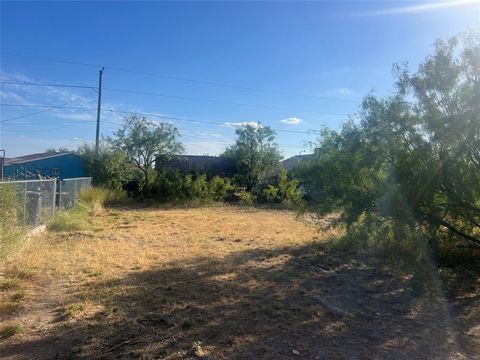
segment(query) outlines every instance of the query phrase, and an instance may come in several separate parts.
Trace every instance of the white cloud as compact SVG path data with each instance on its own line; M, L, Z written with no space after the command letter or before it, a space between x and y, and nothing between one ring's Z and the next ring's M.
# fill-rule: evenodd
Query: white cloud
M254 128L259 128L263 126L260 123L251 121L253 122L225 122L223 126L233 128L239 128L243 127L250 126Z
M19 95L18 94L6 91L0 91L0 98L7 100L12 100L16 102L24 103L28 103L28 101L26 99Z
M474 4L478 4L478 0L459 0L455 1L445 1L431 2L424 4L408 6L390 8L386 9L367 11L356 13L351 15L364 16L380 16L384 15L407 14L424 12L437 10L468 5Z
M340 88L336 89L336 91L338 94L345 95L349 95L353 93L353 91L351 89L347 88Z
M297 125L301 123L303 121L299 118L295 117L291 117L284 119L279 122L289 125Z
M73 112L69 113L65 112L60 112L56 111L55 116L59 117L66 120L81 121L95 121L96 119L96 112L87 113L79 112Z
M224 142L215 141L215 140L211 141L205 140L207 141L188 141L184 142L185 150L185 154L192 155L218 155L224 152L226 147L229 145Z

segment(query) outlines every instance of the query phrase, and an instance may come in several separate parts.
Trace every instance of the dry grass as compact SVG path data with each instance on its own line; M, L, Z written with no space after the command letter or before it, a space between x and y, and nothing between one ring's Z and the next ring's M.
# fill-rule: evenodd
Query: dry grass
M98 212L87 230L50 233L29 243L23 252L9 258L2 270L4 284L16 280L0 290L0 297L10 304L19 303L26 310L13 309L2 318L20 324L23 332L5 341L5 354L14 358L16 353L28 357L33 354L38 358L133 358L157 359L214 358L340 358L403 357L421 358L453 353L456 349L449 339L453 330L445 326L449 320L442 299L415 299L406 292L408 279L396 279L382 271L376 259L363 254L329 253L324 242L339 233L326 229L321 231L289 212L222 206L207 208L179 209L109 209Z
M18 256L9 259L9 264L15 264L16 268L27 268L41 273L79 277L79 273L88 276L101 274L105 277L120 277L133 270L149 269L153 266L166 266L170 263L200 257L223 256L247 249L258 248L271 249L284 246L297 246L330 236L329 232L319 234L315 228L295 219L294 215L290 212L221 207L212 208L157 210L110 210L103 215L96 218L88 230L52 233L45 238L31 243L28 249Z

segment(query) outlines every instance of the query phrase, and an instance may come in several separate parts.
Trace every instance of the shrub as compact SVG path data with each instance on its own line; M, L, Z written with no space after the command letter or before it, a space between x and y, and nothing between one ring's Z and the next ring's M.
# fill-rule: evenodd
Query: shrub
M98 155L96 154L94 145L85 144L78 149L77 151L82 158L88 174L92 177L93 184L96 186L101 186L113 190L121 190L123 185L131 179L133 175L133 171L129 165L125 154L121 151L113 149L102 143L100 146Z
M211 179L209 184L210 188L211 197L216 201L222 201L226 199L231 191L235 188L233 186L231 183L230 179L226 178L222 178L218 176L216 176Z
M256 201L257 199L255 195L250 192L242 190L237 194L241 204L244 205L253 205Z
M263 190L263 194L265 198L266 201L270 203L273 203L277 201L279 194L279 189L276 187L271 185L267 185L267 187Z
M193 199L206 200L210 200L212 199L212 195L210 191L210 187L205 174L203 174L198 176L193 180L192 185L192 195Z
M189 174L185 175L178 172L162 172L157 175L156 185L154 190L155 198L163 202L174 201L190 201L194 200L205 201L220 201L225 200L229 193L233 188L231 185L230 180L221 178L216 176L208 180L205 174Z
M300 189L298 180L294 179L289 179L287 173L284 169L281 169L277 177L267 184L259 187L256 191L260 202L277 203L287 207L300 207L303 203L303 195Z

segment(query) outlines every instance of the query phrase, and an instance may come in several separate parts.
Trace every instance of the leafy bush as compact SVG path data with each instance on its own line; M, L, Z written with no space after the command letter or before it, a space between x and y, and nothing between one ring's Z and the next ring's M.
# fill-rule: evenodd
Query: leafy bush
M124 153L122 151L114 149L105 144L101 144L98 155L96 154L94 145L85 144L78 149L77 151L82 158L86 168L87 173L92 177L92 181L95 186L101 186L115 191L119 191L125 183L132 179L133 176L133 172Z
M233 186L231 184L230 180L226 178L222 178L218 176L214 176L210 181L209 184L211 196L213 200L218 201L222 201L226 199L231 191L233 190Z
M265 198L265 199L268 203L272 203L277 202L279 195L279 189L276 187L272 185L266 185L268 186L264 189L263 190L263 194Z
M289 179L287 173L284 169L280 169L279 174L271 183L257 189L258 199L262 202L273 203L277 203L287 207L300 207L303 203L303 194L299 188L299 181L295 179Z
M257 199L255 195L248 191L246 191L242 190L237 193L237 195L239 199L241 204L246 205L254 205Z
M221 201L225 200L229 193L233 188L230 183L230 179L224 179L216 176L208 180L205 174L197 175L187 174L185 175L178 172L169 171L158 173L156 180L156 185L153 191L156 199L165 202L171 201L175 202L180 201L190 201L194 200L205 201Z

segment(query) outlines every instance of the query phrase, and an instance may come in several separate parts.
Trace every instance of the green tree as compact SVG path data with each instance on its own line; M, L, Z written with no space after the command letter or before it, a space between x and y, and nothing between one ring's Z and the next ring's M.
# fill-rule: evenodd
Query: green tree
M349 121L338 131L326 130L320 140L315 160L300 170L297 174L308 189L315 193L321 210L330 211L335 208L342 209L344 220L351 225L363 219L372 229L387 225L397 239L405 235L403 228L421 231L433 241L447 232L473 244L480 245L480 37L478 33L435 43L435 53L425 59L416 73L410 74L405 66L396 66L398 91L394 96L383 99L367 96L363 103L359 122Z
M129 115L124 118L122 127L114 133L113 137L109 138L109 142L115 149L119 149L125 154L127 158L141 173L144 186L148 186L152 181L153 175L153 165L157 155L171 155L178 154L183 152L183 145L178 141L179 133L177 128L168 123L159 123L149 120L142 116L134 115Z
M236 129L237 140L235 144L226 149L223 156L231 158L236 162L237 170L237 179L240 185L245 187L250 192L264 177L278 167L281 155L275 142L275 132L268 126L262 126L260 125L256 127L249 125Z
M101 186L114 190L122 190L122 185L132 179L133 173L132 168L125 154L120 150L112 148L105 143L100 143L98 156L96 153L94 144L84 144L78 148L77 153L82 157L88 174L92 177L92 181L94 185Z
M48 148L44 151L47 152L55 152L57 153L70 152L70 150L64 147L60 147L58 148Z

